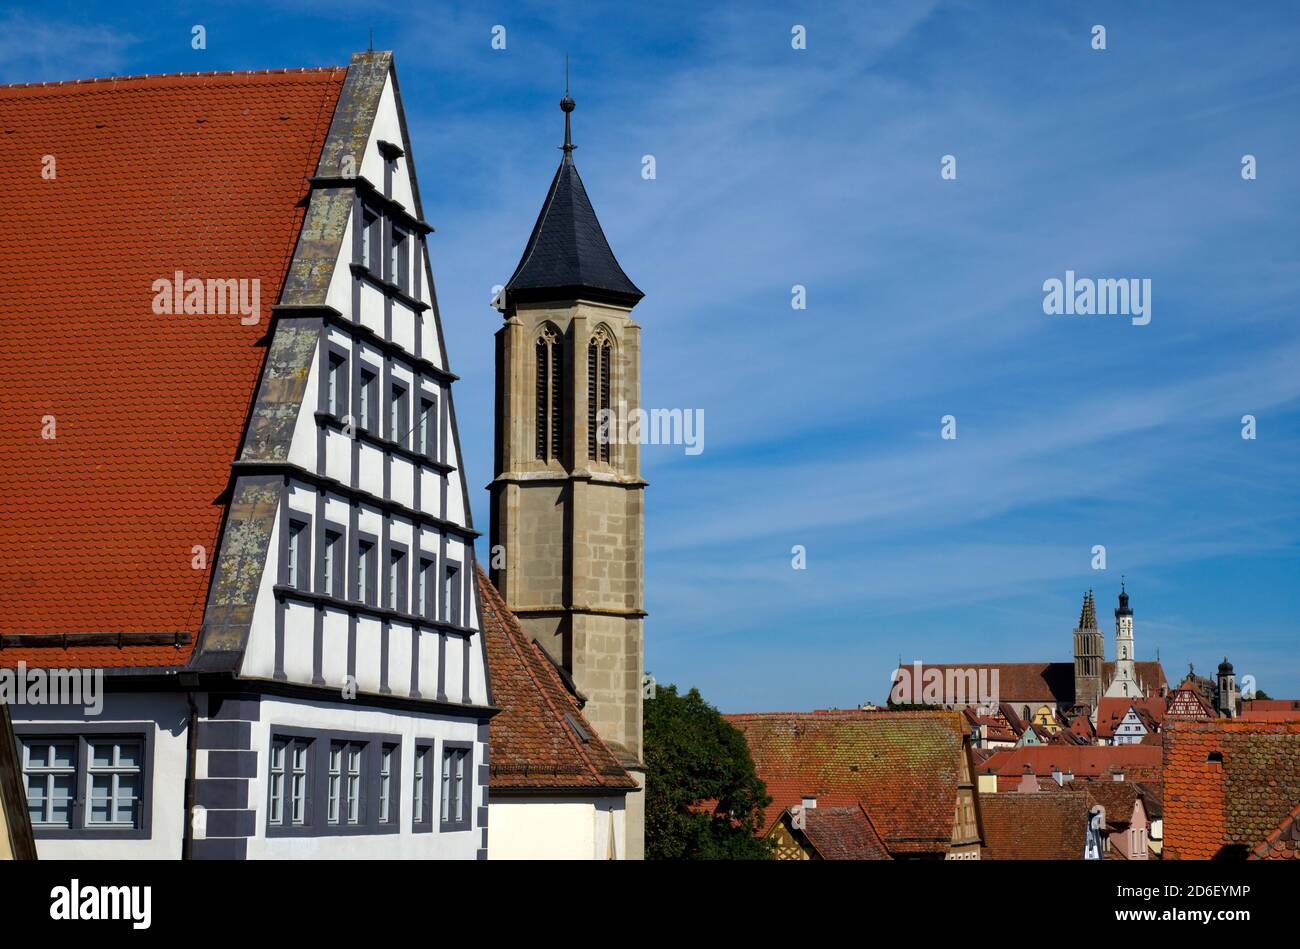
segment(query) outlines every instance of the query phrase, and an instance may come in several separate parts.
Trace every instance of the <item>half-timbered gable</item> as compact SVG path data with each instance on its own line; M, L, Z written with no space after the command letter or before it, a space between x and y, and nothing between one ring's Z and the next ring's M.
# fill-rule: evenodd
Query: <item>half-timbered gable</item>
M41 857L486 857L489 687L467 491L427 245L428 234L391 53L369 51L338 69L132 78L0 89L7 147L59 152L59 179L15 187L14 198L41 226L23 231L3 221L6 270L22 275L1 314L42 369L4 374L18 415L37 426L6 425L3 464L23 511L0 527L6 547L22 555L0 567L0 665L108 671L101 707L26 705L13 709L24 783ZM82 328L69 336L47 303L51 244L67 240L69 249L95 246L61 282ZM243 306L213 309L213 279ZM142 170L121 156L157 152L160 166ZM47 543L55 535L79 542L67 551Z

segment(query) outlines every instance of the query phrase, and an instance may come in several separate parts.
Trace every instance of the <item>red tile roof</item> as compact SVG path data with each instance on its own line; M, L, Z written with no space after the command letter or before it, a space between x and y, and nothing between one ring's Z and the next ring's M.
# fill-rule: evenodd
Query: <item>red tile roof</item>
M263 338L297 239L308 178L314 171L347 70L336 68L288 72L196 74L0 87L0 161L9 172L0 224L0 316L9 357L0 362L6 409L0 419L0 475L6 512L0 519L0 633L198 632L224 510L223 498L264 357ZM155 315L153 282L181 270L187 277L260 280L260 323L242 326L239 315ZM0 664L155 666L184 664L193 645L3 649ZM206 547L206 569L191 569L194 545ZM44 417L56 419L57 438L42 439ZM40 174L47 154L56 161L54 178Z
M863 805L892 853L947 853L952 840L965 730L961 713L941 711L874 712L847 711L826 713L772 713L723 716L745 735L758 773L773 801L766 811L762 831L766 832L786 808L800 803L805 794L815 794L819 808Z
M1062 790L1053 792L1009 793L980 793L979 798L985 842L981 852L981 859L1002 860L1083 860L1085 852L1089 805L1085 793L1078 791Z
M804 835L823 860L893 860L887 848L865 809L860 805L848 807L817 807L804 811Z
M638 786L580 711L581 707L541 647L528 639L518 621L481 568L476 573L483 604L484 629L493 702L502 710L489 721L490 786L494 789L627 791Z
M1252 850L1248 859L1254 860L1267 859L1300 859L1300 804L1298 804L1266 838Z
M1245 858L1252 849L1267 839L1300 802L1300 722L1270 723L1233 719L1210 722L1170 722L1164 733L1164 855L1170 859Z
M1029 746L998 751L977 768L980 774L995 774L1019 780L1027 763L1033 769L1033 773L1041 777L1049 776L1056 769L1074 774L1075 779L1108 778L1112 767L1118 767L1129 780L1146 778L1158 780L1161 764L1161 748L1143 745L1083 746L1063 745Z

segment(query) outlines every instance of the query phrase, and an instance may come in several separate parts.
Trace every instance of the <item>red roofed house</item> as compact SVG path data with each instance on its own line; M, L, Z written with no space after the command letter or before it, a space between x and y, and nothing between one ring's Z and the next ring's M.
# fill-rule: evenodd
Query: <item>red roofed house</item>
M1029 792L980 793L979 798L984 831L984 845L981 858L987 860L1084 860L1088 851L1089 823L1089 806L1086 795L1079 791L1044 792L1038 790L1036 784Z
M994 752L978 769L982 786L987 788L984 776L996 776L997 792L1012 790L1018 786L1027 766L1038 778L1053 778L1059 783L1075 780L1114 780L1117 773L1125 780L1159 780L1161 767L1161 747L1148 745L1088 746L1052 744L1039 746L1028 746Z
M585 717L571 679L564 675L539 644L527 638L522 626L481 570L478 574L494 702L502 709L489 726L490 756L490 859L626 859L627 795L641 793L637 783Z
M978 859L981 839L978 803L973 785L970 732L962 715L953 711L837 712L744 714L723 716L746 736L757 772L773 801L765 813L761 834L768 836L788 809L814 803L817 809L862 807L893 859Z
M888 849L862 805L838 807L817 807L815 799L808 798L801 804L786 809L767 835L775 842L775 858L779 860L892 860Z
M1258 722L1240 718L1203 722L1170 722L1165 731L1163 750L1164 778L1164 854L1167 859L1243 859L1271 854L1280 844L1283 854L1296 852L1285 840L1292 831L1295 812L1300 804L1300 722Z
M1142 699L1118 698L1105 697L1100 700L1096 716L1096 736L1101 743L1114 745L1141 744L1145 737L1157 735L1165 712L1165 699L1157 696Z
M121 78L0 88L0 154L9 172L0 234L1 308L7 344L25 355L4 361L0 465L7 509L0 526L0 667L105 669L103 714L46 704L11 705L41 857L486 857L488 719L492 714L466 485L426 241L428 233L391 53L369 51L342 68Z

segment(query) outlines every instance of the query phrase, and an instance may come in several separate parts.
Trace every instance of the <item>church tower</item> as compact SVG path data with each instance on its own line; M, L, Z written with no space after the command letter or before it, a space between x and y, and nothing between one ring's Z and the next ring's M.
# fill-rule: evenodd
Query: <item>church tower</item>
M1223 662L1219 664L1216 684L1217 708L1220 716L1226 718L1238 717L1238 709L1239 693L1236 685L1234 668L1225 655Z
M1105 697L1141 698L1143 694L1137 678L1134 654L1133 613L1129 605L1129 597L1122 583L1118 607L1115 611L1116 625L1116 646L1117 652L1114 676L1105 690Z
M1085 708L1091 713L1095 710L1101 697L1102 683L1102 669L1104 661L1104 637L1098 626L1093 592L1089 589L1084 597L1078 628L1074 629L1074 670L1075 682L1074 703L1076 707Z
M630 314L643 295L624 273L609 247L574 162L570 126L574 102L567 90L560 106L566 115L563 156L517 267L498 300L505 322L496 335L496 428L490 528L492 579L530 637L540 642L585 699L584 714L644 788L642 740L644 481L640 476L638 443L620 438L618 422L640 408L639 327ZM628 858L643 857L644 793L627 796Z

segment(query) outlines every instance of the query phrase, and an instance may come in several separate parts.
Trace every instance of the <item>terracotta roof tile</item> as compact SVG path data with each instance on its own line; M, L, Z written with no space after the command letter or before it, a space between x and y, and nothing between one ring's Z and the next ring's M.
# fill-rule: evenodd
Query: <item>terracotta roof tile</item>
M1159 778L1161 763L1161 748L1141 745L1094 746L1048 745L999 750L977 768L981 774L995 774L1018 780L1024 772L1025 765L1030 765L1034 774L1043 777L1050 775L1056 768L1073 774L1076 779L1109 777L1110 769L1117 766L1123 771L1128 779Z
M481 568L476 573L483 604L484 631L493 701L502 710L489 721L490 786L494 789L594 789L627 790L638 787L611 750L582 715L581 707L539 645L529 640L517 620ZM584 742L574 724L588 737Z
M816 795L819 808L863 805L892 853L946 853L951 845L965 729L959 712L931 711L882 712L848 711L825 713L767 713L723 716L745 735L759 775L773 801L766 811L763 827L764 834L787 807L799 804L805 794Z
M1164 745L1164 855L1170 859L1244 858L1278 829L1300 800L1300 722L1272 723L1233 719L1210 722L1172 722L1166 727Z
M981 852L982 859L1003 860L1082 860L1085 852L1089 805L1086 794L1080 791L1063 790L1049 793L980 793L979 798L985 842Z
M270 305L275 303L297 239L308 178L315 168L347 69L185 75L0 87L0 160L7 170L5 212L0 218L0 320L4 325L0 380L7 406L0 420L0 633L185 632L197 637L224 510L223 496L262 365ZM259 280L261 320L242 326L239 315L155 315L153 282L182 270L187 277ZM3 650L1 664L174 666L186 662L191 646ZM191 569L194 545L206 547L206 569ZM42 439L43 417L56 418L57 438ZM45 155L55 159L55 178L41 177Z
M828 860L889 860L893 859L865 809L860 805L849 807L818 807L804 811L804 834L822 858Z

